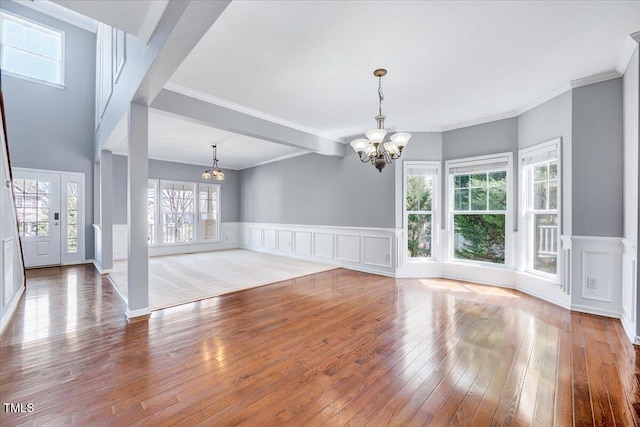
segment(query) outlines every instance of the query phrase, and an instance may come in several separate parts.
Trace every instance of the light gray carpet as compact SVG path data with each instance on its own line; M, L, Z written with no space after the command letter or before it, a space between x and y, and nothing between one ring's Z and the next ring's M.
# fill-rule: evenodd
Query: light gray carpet
M332 269L336 267L301 260L244 250L228 250L193 254L153 257L149 257L149 280L150 306L152 310L160 309L216 296L240 290L259 286ZM112 282L123 295L127 296L127 261L114 261L114 272L109 274Z

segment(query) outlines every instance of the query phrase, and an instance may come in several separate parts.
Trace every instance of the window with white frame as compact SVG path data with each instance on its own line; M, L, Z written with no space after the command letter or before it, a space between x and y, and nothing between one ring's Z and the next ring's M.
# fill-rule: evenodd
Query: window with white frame
M59 86L64 85L64 32L41 25L5 12L0 12L0 19L0 66L3 72L7 72L16 76Z
M511 152L493 156L483 156L447 162L449 198L449 226L452 258L457 261L472 261L496 264L506 264L506 258L510 225L509 173L511 162Z
M439 162L415 161L404 161L404 192L403 215L406 255L408 260L428 259L434 256L433 251L434 233L437 229L436 221L437 187L439 168Z
M558 276L558 251L560 239L560 185L559 156L560 140L558 139L519 151L522 194L521 208L523 223L523 240L526 263L525 269L530 272L543 275Z
M200 242L216 242L220 240L220 185L190 182L179 182L150 179L148 182L147 201L148 245L159 245L184 244Z
M157 192L158 182L155 180L148 180L147 201L147 207L148 229L148 244L153 245L157 243L157 202L156 204L158 190Z
M171 243L190 243L194 241L195 215L195 183L175 182L161 181L161 192L162 200L161 204L162 236L162 242L166 244Z
M219 202L220 186L215 184L207 184L199 183L199 220L200 230L199 235L200 241L214 241L219 240Z

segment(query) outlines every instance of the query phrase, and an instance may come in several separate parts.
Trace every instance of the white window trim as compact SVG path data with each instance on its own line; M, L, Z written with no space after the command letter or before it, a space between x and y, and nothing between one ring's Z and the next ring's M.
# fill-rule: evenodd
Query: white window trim
M440 220L439 210L440 206L440 182L441 162L437 161L403 161L402 192L402 205L403 243L402 254L405 263L411 263L432 262L438 259ZM431 249L431 257L410 258L407 253L408 239L408 214L406 208L407 189L406 183L409 169L415 167L422 167L436 170L435 171L433 182L431 216L432 214Z
M160 202L159 207L160 217L158 223L163 232L159 232L162 239L158 242L160 246L169 246L192 245L197 243L198 227L197 214L198 216L198 199L197 195L198 189L198 183L196 182L172 180L164 180L160 179L159 184ZM163 199L162 193L164 184L193 185L194 189L194 209L193 213L194 217L192 240L187 242L180 242L164 243L164 228Z
M153 225L154 225L153 239L154 243L148 244L149 247L153 247L160 246L160 242L159 240L160 236L159 232L160 224L160 210L159 212L160 203L158 203L159 197L159 192L160 180L156 179L149 179L148 182L154 186L154 221ZM148 202L148 195L147 197L147 204Z
M217 243L221 242L220 231L221 233L221 225L220 227L221 219L221 189L222 189L220 184L206 183L196 183L197 193L197 216L196 221L198 230L197 231L197 243ZM216 239L206 239L203 237L204 229L201 224L200 209L200 185L207 186L216 188L217 194L217 208L218 218L216 222Z
M448 262L454 263L485 266L500 269L508 269L512 268L513 262L513 250L512 245L514 233L513 220L514 216L513 207L513 152L504 152L495 154L456 159L450 160L445 162L445 166L446 176L445 183L447 222L447 243L446 258ZM484 214L505 214L505 260L504 264L500 264L482 261L466 260L456 259L453 254L454 229L453 220L454 211L453 190L453 173L451 169L473 167L478 167L479 171L482 170L482 165L490 165L499 162L506 162L506 182L507 206L506 211L468 211L469 214L479 213ZM484 172L491 171L492 168L483 169Z
M5 10L1 10L0 13L0 22L6 19L15 21L22 25L30 26L38 30L44 30L55 33L60 35L61 39L60 79L60 83L43 80L28 76L2 68L2 73L9 76L61 89L65 89L65 60L66 56L65 45L65 31L32 20ZM0 58L4 57L4 42L2 33L0 30Z
M222 213L222 186L219 184L195 182L196 181L184 181L155 179L151 178L147 181L153 182L156 197L154 210L155 217L154 244L149 244L148 247L177 246L184 246L193 245L201 243L222 243L221 233ZM193 185L196 192L194 200L195 204L193 229L194 237L192 241L186 242L164 243L164 235L162 231L164 224L164 216L162 213L162 185L166 183L170 184ZM204 239L201 235L200 204L200 185L205 185L217 187L218 197L218 220L216 226L217 228L216 233L217 239Z
M563 196L562 151L562 138L556 138L551 140L520 150L518 160L518 172L520 183L519 213L521 234L520 243L520 248L519 270L550 280L557 284L561 284L561 274L563 270L562 233L563 215L562 217ZM538 156L550 155L554 152L557 163L557 181L558 185L557 202L558 229L557 234L557 266L555 275L533 269L532 255L534 238L532 234L533 226L528 204L531 197L530 185L530 178L524 163L525 159Z
M61 234L61 262L63 265L68 264L75 264L83 262L85 258L85 214L84 210L85 200L85 173L77 173L63 172L61 175L61 222L63 231ZM73 253L68 252L68 223L67 219L68 205L68 191L67 187L69 183L74 183L78 184L77 209L77 234L76 238L77 242L77 251Z

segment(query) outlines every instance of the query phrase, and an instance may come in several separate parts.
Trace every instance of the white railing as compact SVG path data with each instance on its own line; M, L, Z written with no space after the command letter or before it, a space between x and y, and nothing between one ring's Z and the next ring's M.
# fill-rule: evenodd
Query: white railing
M540 257L553 257L557 256L557 229L558 229L556 225L542 225L538 227L538 240L537 255Z
M193 224L181 224L172 223L163 225L162 233L163 243L180 243L191 242L193 239Z

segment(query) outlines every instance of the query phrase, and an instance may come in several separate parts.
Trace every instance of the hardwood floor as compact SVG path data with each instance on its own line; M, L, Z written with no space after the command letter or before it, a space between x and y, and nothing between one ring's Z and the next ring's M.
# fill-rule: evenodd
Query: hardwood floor
M0 339L0 399L3 403L33 403L33 412L6 412L6 405L0 413L0 425L123 425L370 426L391 425L478 426L501 425L538 426L637 426L640 400L640 351L629 343L618 320L571 312L516 291L447 280L400 280L339 269L155 312L148 321L128 324L124 317L125 307L109 282L89 266L29 270L27 288L15 316Z

